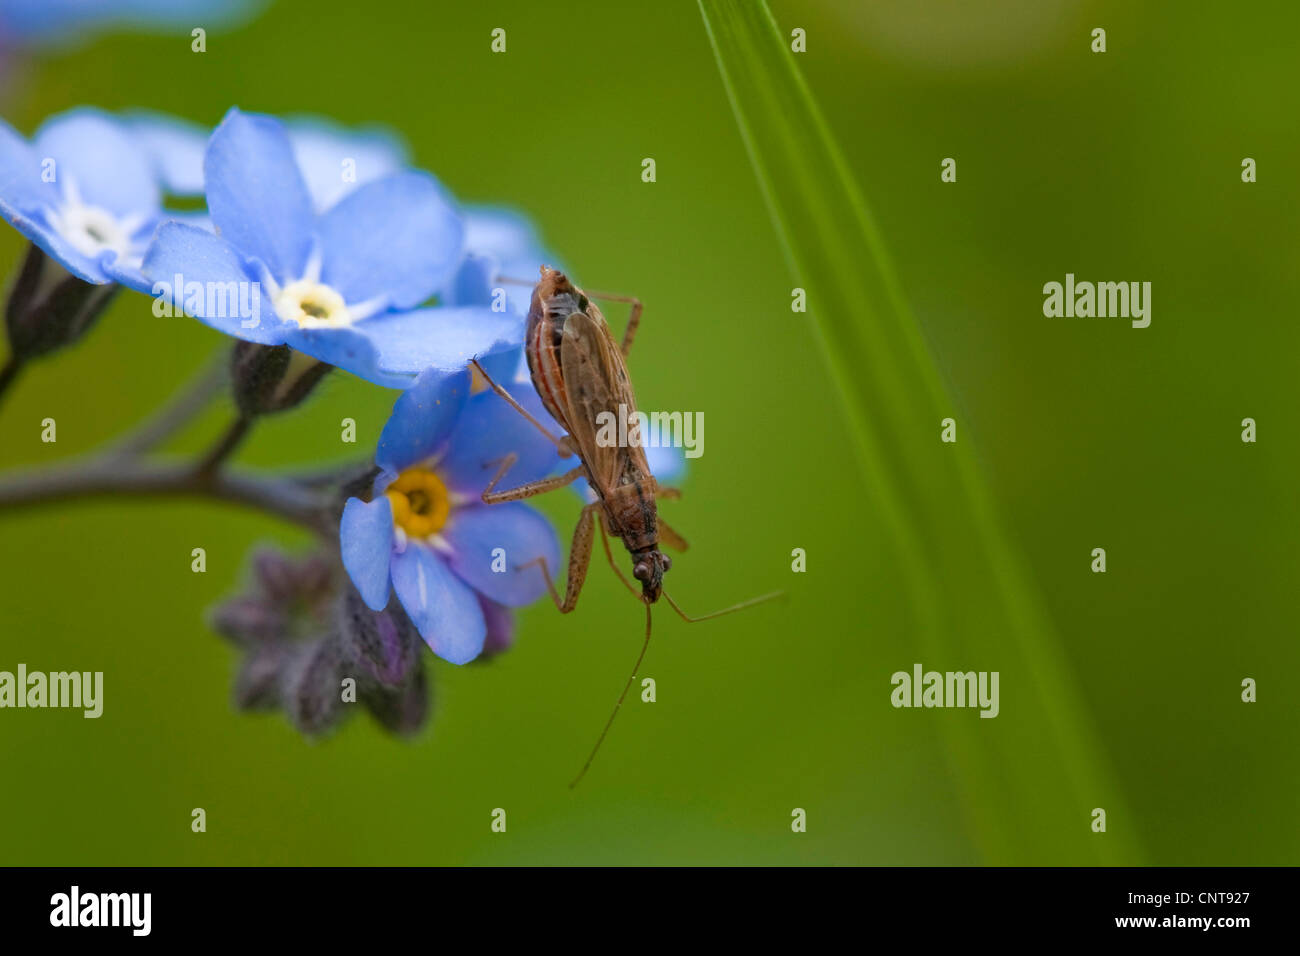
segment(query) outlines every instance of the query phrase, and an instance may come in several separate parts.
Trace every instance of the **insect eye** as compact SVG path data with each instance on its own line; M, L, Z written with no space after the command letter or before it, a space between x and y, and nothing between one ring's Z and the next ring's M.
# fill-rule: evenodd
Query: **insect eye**
M642 581L647 580L650 574L650 568L645 562L639 562L634 566L633 571L634 577Z
M672 562L671 558L667 555L662 555L663 570L666 571L670 570L672 567Z

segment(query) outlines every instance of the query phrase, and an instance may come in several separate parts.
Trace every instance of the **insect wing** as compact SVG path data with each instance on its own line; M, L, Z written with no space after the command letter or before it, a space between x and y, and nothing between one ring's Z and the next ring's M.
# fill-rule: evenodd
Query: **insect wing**
M603 320L583 313L574 313L568 317L560 350L561 364L569 411L568 420L570 431L597 487L605 491L612 489L618 482L629 454L644 460L635 423L635 401L622 358ZM618 425L622 419L628 421L627 430L628 447L619 447ZM614 424L612 443L609 422Z

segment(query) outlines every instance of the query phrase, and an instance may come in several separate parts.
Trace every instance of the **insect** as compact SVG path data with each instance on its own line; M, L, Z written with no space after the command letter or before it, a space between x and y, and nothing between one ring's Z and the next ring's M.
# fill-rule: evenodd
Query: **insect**
M660 544L685 552L688 543L658 515L657 500L679 498L678 490L659 486L650 469L637 427L629 427L627 443L615 445L598 440L598 422L603 414L618 415L621 406L629 421L635 421L635 398L626 363L639 323L643 305L634 297L584 292L557 270L544 266L533 292L525 334L525 354L534 385L548 411L567 433L557 438L489 376L476 359L471 363L491 388L555 443L563 456L576 455L580 464L566 472L503 491L494 490L518 458L513 452L505 457L481 497L488 504L519 500L561 488L584 477L597 497L581 511L573 536L563 598L543 557L537 560L554 603L563 614L574 610L588 571L595 529L599 531L606 557L619 578L646 606L645 638L631 675L592 751L571 787L582 779L608 733L646 654L651 634L651 608L662 596L679 616L692 623L727 614L776 597L778 593L764 595L700 617L687 616L663 587L663 579L673 563ZM621 345L616 343L599 308L591 299L596 297L631 304ZM632 576L640 582L640 592L616 564L609 542L610 535L622 540L632 559Z

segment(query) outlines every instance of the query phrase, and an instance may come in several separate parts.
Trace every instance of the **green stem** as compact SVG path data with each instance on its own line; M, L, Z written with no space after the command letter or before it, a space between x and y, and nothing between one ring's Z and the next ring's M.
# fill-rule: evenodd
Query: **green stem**
M0 511L49 504L86 497L197 497L243 505L315 531L328 538L337 532L329 501L292 482L230 472L204 472L190 465L181 466L127 461L107 456L79 466L40 470L0 480Z
M196 468L197 473L206 475L215 473L223 463L245 439L255 420L252 416L242 414L237 417L214 445L200 460Z

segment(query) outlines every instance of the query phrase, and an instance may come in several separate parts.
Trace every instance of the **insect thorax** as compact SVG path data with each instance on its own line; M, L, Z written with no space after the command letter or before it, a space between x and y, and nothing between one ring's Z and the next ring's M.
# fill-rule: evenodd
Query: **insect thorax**
M638 481L618 485L604 495L605 512L609 519L611 533L621 538L629 551L635 552L655 547L659 541L656 499L657 483L653 477L648 476Z

